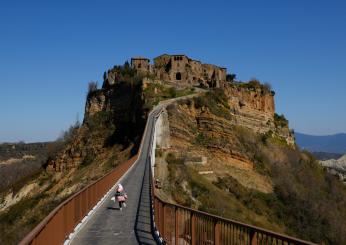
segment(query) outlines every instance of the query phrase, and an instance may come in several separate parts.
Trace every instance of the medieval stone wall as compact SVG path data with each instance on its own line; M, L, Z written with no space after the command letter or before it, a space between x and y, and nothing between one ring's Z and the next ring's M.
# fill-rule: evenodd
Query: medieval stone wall
M157 79L172 83L178 87L192 86L203 85L207 87L222 87L222 85L226 80L226 68L222 68L214 65L208 64L203 64L199 61L191 59L185 55L172 55L164 54L155 58L153 66L149 64L149 59L143 58L132 58L131 63L132 67L136 69L140 72L148 72L154 75Z

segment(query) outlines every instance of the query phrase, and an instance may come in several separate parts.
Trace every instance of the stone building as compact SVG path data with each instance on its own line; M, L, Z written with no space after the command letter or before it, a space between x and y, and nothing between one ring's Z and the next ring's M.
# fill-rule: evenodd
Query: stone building
M132 67L138 70L136 71L143 72L149 72L151 67L150 64L150 60L148 58L140 57L134 57L132 58L131 59L131 67Z
M199 61L191 59L185 55L181 54L173 55L164 54L154 58L154 63L150 65L150 60L146 58L138 57L131 59L131 66L139 72L147 72L154 75L157 79L172 83L177 86L190 86L203 85L209 87L221 87L226 80L226 68L224 68L209 64L203 64Z

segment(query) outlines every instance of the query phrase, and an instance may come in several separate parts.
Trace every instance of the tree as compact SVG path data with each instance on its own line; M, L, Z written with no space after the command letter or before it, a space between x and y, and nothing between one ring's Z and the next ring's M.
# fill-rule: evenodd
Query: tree
M88 84L88 91L87 96L88 96L96 91L97 91L98 87L98 82L96 81L97 82L93 81L90 81Z
M105 82L107 79L107 72L105 71L103 75L103 81Z
M227 74L226 77L226 81L231 82L235 81L236 77L236 74Z

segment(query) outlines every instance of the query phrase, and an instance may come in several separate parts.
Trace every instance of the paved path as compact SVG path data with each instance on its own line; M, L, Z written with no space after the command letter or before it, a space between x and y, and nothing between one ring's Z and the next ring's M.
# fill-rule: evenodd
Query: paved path
M143 143L141 153L137 162L127 175L123 178L122 183L128 196L127 207L120 211L117 204L110 200L114 192L109 195L104 202L84 225L71 242L72 245L87 244L156 244L151 232L150 203L149 174L150 168L150 164L148 160L149 146L153 129L153 122L154 116L160 111L157 108L148 119L148 126Z

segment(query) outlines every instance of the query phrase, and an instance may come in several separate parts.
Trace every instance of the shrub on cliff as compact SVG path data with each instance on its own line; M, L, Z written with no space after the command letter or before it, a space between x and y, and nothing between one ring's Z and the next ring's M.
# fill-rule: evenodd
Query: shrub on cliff
M288 125L288 121L282 113L282 115L278 115L276 112L274 115L274 122L276 127L281 127L279 128L287 127Z
M256 90L261 90L263 94L272 93L270 94L275 95L275 93L276 92L272 91L272 86L268 83L266 83L262 84L258 79L254 78L253 78L247 82L241 82L235 83L232 85L238 87L242 88L246 88L246 89L255 91Z
M230 120L231 116L229 111L230 107L227 98L222 89L217 89L212 91L207 92L204 96L195 97L194 99L195 107L198 108L206 107L215 115Z
M132 84L134 84L134 85L142 82L143 76L137 73L136 69L132 68L127 61L123 64L125 65L120 65L114 66L114 67L111 72L113 72L115 75L115 81L118 82L124 82Z
M88 98L95 93L98 89L98 82L96 81L97 82L93 81L90 81L88 84L87 98Z
M231 82L235 81L236 77L236 74L227 74L226 77L226 81Z

